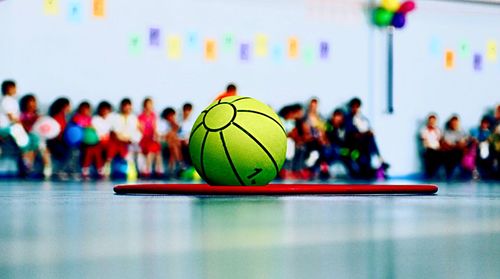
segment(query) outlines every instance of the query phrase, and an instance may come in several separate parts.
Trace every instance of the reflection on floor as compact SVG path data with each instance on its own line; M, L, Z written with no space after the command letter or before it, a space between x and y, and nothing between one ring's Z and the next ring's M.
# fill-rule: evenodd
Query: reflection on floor
M68 183L5 181L0 183L0 267L1 277L74 278L136 278L151 277L200 278L345 278L500 278L500 184L484 183L457 183L439 184L440 190L435 196L366 196L231 197L139 196L117 196L112 193L112 183Z

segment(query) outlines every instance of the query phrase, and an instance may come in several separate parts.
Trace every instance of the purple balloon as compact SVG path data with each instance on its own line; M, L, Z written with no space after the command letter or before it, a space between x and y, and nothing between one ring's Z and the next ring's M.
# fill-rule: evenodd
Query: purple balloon
M405 14L401 12L398 12L394 14L391 24L393 26L396 28L402 28L404 27L406 22L405 15Z

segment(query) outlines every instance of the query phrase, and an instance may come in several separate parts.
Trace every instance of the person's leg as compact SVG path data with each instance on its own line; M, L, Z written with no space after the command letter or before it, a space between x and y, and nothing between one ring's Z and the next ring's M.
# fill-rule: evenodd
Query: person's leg
M192 164L191 158L189 152L189 146L187 141L183 140L182 142L181 140L181 148L183 160L185 166L191 166Z
M500 180L500 152L496 151L494 156L494 160L493 164L494 168L494 177L499 180Z
M46 148L44 148L40 151L42 155L43 170L43 174L45 178L50 178L52 175L52 164L51 155L48 149Z
M82 165L82 175L84 178L88 178L90 175L90 167L94 157L94 155L92 151L92 146L88 146L82 149L82 158L83 156Z
M145 175L149 177L151 175L152 171L153 164L155 156L154 157L154 153L150 152L148 154L147 152L146 158L144 172Z
M427 148L424 155L425 173L426 179L434 179L437 173L440 163L440 155L439 151L432 149Z
M452 179L454 174L455 170L460 163L461 157L461 151L459 150L452 150L445 153L445 164L446 178L448 179Z
M82 148L80 147L70 147L69 150L69 157L67 158L66 169L66 173L71 176L72 179L78 179L81 177L82 161L81 162Z
M368 151L371 155L380 155L378 146L376 142L375 138L373 134L369 134L365 136L367 137L366 138Z
M35 151L29 150L22 153L22 158L23 166L22 166L25 170L26 174L30 173L33 169L33 168L36 155Z
M103 169L104 163L102 155L102 149L100 144L98 144L92 147L93 159L95 163L95 166L98 176L102 177L103 175Z
M177 141L176 143L171 145L173 149L172 150L172 162L171 166L174 173L177 171L177 166L181 163L182 159L182 155L181 151L180 146Z
M163 176L164 170L162 153L160 151L155 154L154 155L154 159L155 175L159 177Z
M54 139L52 140L48 140L47 143L48 153L51 157L49 161L53 162L53 173L57 178L62 179L68 178L64 171L65 164L66 159L68 156L69 149L64 141L59 139Z

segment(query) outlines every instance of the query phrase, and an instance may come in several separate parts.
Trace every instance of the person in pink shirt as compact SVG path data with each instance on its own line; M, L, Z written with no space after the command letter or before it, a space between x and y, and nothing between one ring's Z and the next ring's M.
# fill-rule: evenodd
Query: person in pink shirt
M92 119L91 106L89 102L83 101L85 102L80 103L72 119L72 122L77 125L83 128L89 127L93 124L91 124Z
M147 178L151 176L151 171L154 164L155 170L154 176L163 176L163 161L161 153L161 146L158 140L157 125L157 116L154 110L153 100L150 98L145 98L143 102L143 112L138 116L139 128L142 134L142 138L139 144L140 147L145 160L140 168L141 176Z

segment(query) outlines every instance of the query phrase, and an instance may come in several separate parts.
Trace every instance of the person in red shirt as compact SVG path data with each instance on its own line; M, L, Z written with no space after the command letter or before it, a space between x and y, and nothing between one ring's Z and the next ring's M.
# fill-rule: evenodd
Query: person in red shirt
M91 125L92 115L92 111L91 106L89 102L83 101L85 102L80 103L76 111L76 112L72 118L72 122L77 125L83 128L90 127Z
M155 167L155 176L163 176L163 159L161 155L161 146L158 140L157 125L157 116L154 110L153 100L150 98L145 98L143 102L143 112L138 116L139 128L142 134L142 137L139 145L144 156L145 160L140 168L141 176L145 178L150 177L153 163Z
M231 84L228 85L225 92L223 92L217 96L215 100L213 101L217 101L223 98L234 96L237 96L237 89L236 85L235 85L231 83Z

